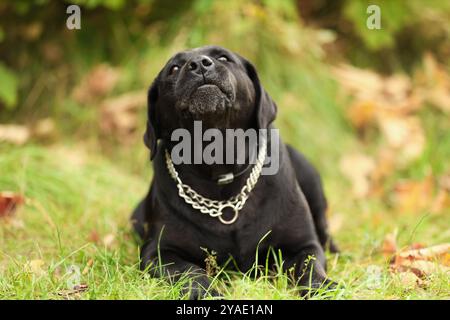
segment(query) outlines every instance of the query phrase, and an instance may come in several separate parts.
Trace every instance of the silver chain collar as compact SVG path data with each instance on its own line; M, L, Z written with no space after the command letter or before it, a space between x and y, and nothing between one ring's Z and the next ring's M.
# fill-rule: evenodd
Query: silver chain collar
M178 173L175 168L170 156L169 152L165 150L166 165L170 175L176 182L179 196L188 204L202 213L211 215L211 217L218 218L220 222L227 225L234 223L237 219L240 211L245 204L251 192L255 186L261 174L266 155L266 142L263 138L256 162L245 184L242 188L239 194L236 195L227 200L218 201L204 197L199 194L189 186L183 183L180 178ZM225 208L231 208L234 213L233 217L229 220L225 220L222 216Z

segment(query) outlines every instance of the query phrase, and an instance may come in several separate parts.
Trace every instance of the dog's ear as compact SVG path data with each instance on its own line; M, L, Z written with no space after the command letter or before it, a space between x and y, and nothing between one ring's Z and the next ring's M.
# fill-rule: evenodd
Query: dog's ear
M147 103L148 105L147 109L148 113L147 118L147 123L146 130L144 134L144 142L146 146L150 149L150 158L152 161L156 154L157 150L157 143L160 138L159 127L158 129L157 121L156 102L158 98L158 90L157 79L155 79L148 91Z
M263 87L258 76L256 69L253 64L244 58L239 56L246 70L247 74L253 83L255 90L256 111L257 123L259 129L267 129L271 123L275 120L277 112L277 107L275 103Z

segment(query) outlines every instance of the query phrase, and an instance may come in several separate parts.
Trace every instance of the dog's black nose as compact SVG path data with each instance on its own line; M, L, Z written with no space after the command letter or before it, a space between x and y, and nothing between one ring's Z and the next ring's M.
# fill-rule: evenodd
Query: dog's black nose
M213 68L214 67L214 63L212 59L207 56L203 55L202 55L192 59L188 64L189 70L192 72L199 74Z

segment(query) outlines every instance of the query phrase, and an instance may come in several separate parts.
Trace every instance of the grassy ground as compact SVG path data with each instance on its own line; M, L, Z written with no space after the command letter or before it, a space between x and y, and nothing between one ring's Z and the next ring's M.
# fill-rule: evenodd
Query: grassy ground
M0 219L0 299L167 299L180 298L180 284L171 284L164 280L149 278L138 270L138 245L133 239L128 220L131 211L147 191L152 174L147 152L141 140L146 114L145 109L139 110L137 130L131 145L124 145L99 134L99 107L101 100L82 105L75 102L71 94L73 86L64 75L59 78L44 73L29 96L40 90L38 108L31 104L18 110L0 114L0 122L33 124L34 120L50 116L57 125L57 132L50 142L36 139L22 146L14 146L0 143L0 191L9 190L24 194L27 200L11 219ZM330 206L329 214L333 233L343 253L328 256L329 276L343 286L333 293L324 292L313 298L352 299L450 299L450 280L448 274L434 273L422 286L409 286L389 271L389 259L382 254L381 246L387 234L397 231L399 248L420 242L427 246L450 241L449 208L435 214L426 208L417 208L405 214L397 211L390 194L397 182L406 179L422 181L431 173L435 180L449 171L450 145L450 130L447 115L425 108L419 114L426 135L426 146L421 156L406 168L395 168L383 182L382 196L372 196L357 200L352 195L351 186L339 169L339 162L346 153L356 151L374 156L383 142L378 132L361 141L345 117L349 102L340 98L338 84L330 79L330 68L317 61L313 63L304 57L292 59L280 65L281 57L268 56L257 63L264 86L280 107L277 124L284 139L305 153L321 172ZM279 274L255 278L250 275L221 272L213 284L229 299L299 299L297 292L284 275ZM143 89L171 54L186 45L175 42L174 48L159 51L150 44L148 52L125 45L126 51L134 52L133 58L117 64L122 67L121 84L109 96ZM81 79L90 69L79 61L75 65ZM73 291L74 283L88 285ZM84 62L86 55L77 51L77 57Z
M128 217L133 207L146 191L151 174L149 165L142 175L134 168L128 168L80 144L43 146L30 144L24 147L0 146L0 188L22 192L28 200L12 219L0 220L0 299L171 299L180 297L180 285L171 285L164 280L152 279L138 271L138 249L128 224ZM334 234L343 252L339 255L329 255L329 276L343 284L337 292L320 294L315 298L353 299L449 299L450 295L448 274L434 274L423 287L408 288L388 272L388 263L379 250L385 234L398 228L400 245L415 242L431 244L449 241L448 219L441 215L431 215L425 212L414 215L400 216L386 210L380 202L371 200L358 202L349 199L345 181L332 179L331 175L325 175L325 183L333 212L344 221ZM227 299L299 299L298 295L285 276L280 274L264 276L256 279L252 276L222 272L214 283ZM68 288L73 286L73 281L89 286L78 292ZM75 278L77 267L81 277Z
M424 34L441 34L429 31L429 17L433 17L433 27L441 26L446 19L427 10L420 10L427 18L417 26L403 15L419 18L420 14L383 7L383 23L404 20L409 29L383 28L384 40L392 38L391 50L369 50L355 33L377 40L378 31L366 29L348 32L353 20L366 19L366 10L348 6L356 17L338 23L342 30L330 33L307 26L296 17L295 1L198 1L190 8L180 4L166 9L164 0L121 12L83 9L83 28L69 34L64 27L63 5L45 8L50 17L38 21L35 9L29 12L30 27L13 19L9 23L20 32L43 28L43 34L16 39L16 32L12 32L11 49L6 46L8 60L15 61L20 92L16 109L0 109L0 123L24 124L31 128L42 118L51 118L56 125L56 132L48 139L32 138L26 145L16 146L0 143L0 192L7 190L24 194L26 201L11 218L0 218L0 299L180 299L180 284L171 284L164 280L149 278L138 270L138 245L133 239L128 220L131 211L147 191L152 173L142 138L146 117L145 108L140 108L134 126L136 132L128 144L118 143L112 134L101 133L101 105L107 100L131 92L145 92L145 88L172 54L182 49L207 44L220 44L250 59L256 66L264 86L277 103L280 111L277 120L283 139L304 152L321 171L330 206L329 215L333 234L342 251L340 255L328 255L329 276L343 285L336 292L322 292L313 298L352 299L450 299L450 274L435 272L419 286L411 285L389 271L389 258L384 256L382 248L386 235L396 232L399 249L417 243L429 246L450 241L450 207L433 213L429 206L436 197L436 190L425 196L426 205L399 211L394 192L400 181L421 183L431 177L435 186L439 178L450 172L450 126L448 114L424 105L417 111L412 106L406 114L419 118L424 132L425 147L418 158L405 167L395 167L384 178L377 194L355 199L350 185L338 166L344 155L353 152L362 153L374 159L387 144L379 129L369 124L364 137L355 130L348 118L351 102L335 80L331 68L342 62L405 75L415 83L413 66L423 70L422 53L429 51L441 58L449 50L428 41ZM260 277L221 272L213 283L228 299L299 299L297 292L283 274L265 276ZM78 101L73 94L95 67L105 63L119 74L117 84L91 100ZM388 108L398 107L396 99L408 100L410 92L394 81ZM447 78L429 69L422 78L430 77L438 84ZM371 98L371 103L377 106L390 91ZM108 80L104 76L92 82L94 88ZM393 35L415 35L400 42ZM421 50L404 45L414 41ZM422 195L403 195L411 200ZM441 72L448 74L448 60L446 64ZM141 25L136 18L138 12L142 19ZM448 86L442 85L445 98ZM418 88L429 93L426 85ZM416 142L413 136L405 142ZM76 283L86 285L73 289Z

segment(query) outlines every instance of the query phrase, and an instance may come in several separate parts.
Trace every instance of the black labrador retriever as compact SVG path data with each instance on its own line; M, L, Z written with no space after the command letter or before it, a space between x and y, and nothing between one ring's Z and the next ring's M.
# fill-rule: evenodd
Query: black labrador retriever
M290 271L297 283L312 288L335 285L326 276L325 247L337 252L327 230L326 210L327 206L319 174L303 155L282 142L278 143L278 170L276 174L261 175L257 160L250 163L250 152L238 148L234 156L244 156L244 163L181 163L174 166L170 154L178 141L173 141L172 133L181 127L194 135L194 121L201 121L203 131L214 127L222 133L227 129L272 129L277 110L276 105L262 86L255 68L250 62L237 54L218 46L207 46L177 53L167 63L155 79L148 92L148 121L144 140L151 153L154 175L148 195L142 200L131 217L134 228L143 241L141 249L141 268L150 270L155 276L168 275L177 279L185 272L190 272L192 281L189 286L190 298L194 299L203 298L210 286L210 281L205 271L205 248L216 253L217 263L224 264L231 257L235 262L229 264L244 272L253 268L257 256L265 262L268 252L282 250L283 268ZM263 159L274 142L270 134L265 140L258 138L258 155ZM192 147L192 154L203 151ZM219 295L215 290L209 290L211 295ZM247 138L245 147L251 143Z

